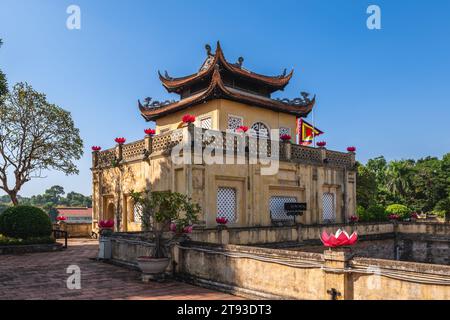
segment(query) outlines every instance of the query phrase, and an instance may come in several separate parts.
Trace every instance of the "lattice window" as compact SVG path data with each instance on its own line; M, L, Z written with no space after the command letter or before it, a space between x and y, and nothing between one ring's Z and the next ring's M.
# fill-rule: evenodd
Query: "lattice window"
M223 217L227 218L230 223L236 222L237 214L236 215L237 208L236 204L237 200L237 193L235 188L225 187L219 187L217 194L217 217Z
M205 118L201 119L201 124L200 124L202 129L206 129L208 130L212 129L212 118L210 117Z
M282 126L279 130L280 137L284 135L290 135L290 128L283 127Z
M278 220L276 221L285 220L293 220L293 217L287 215L284 209L284 204L287 203L297 202L297 198L295 197L281 196L272 196L270 199L269 203L270 215L272 220Z
M322 199L323 213L323 221L326 222L334 223L336 220L336 213L335 194L333 193L323 193Z
M142 207L141 205L137 204L133 206L133 222L137 223L141 223Z
M228 118L228 129L232 131L236 130L238 128L243 125L243 118L235 116L229 115Z
M264 123L260 122L257 122L253 124L250 130L250 133L255 137L268 139L269 137L269 129Z

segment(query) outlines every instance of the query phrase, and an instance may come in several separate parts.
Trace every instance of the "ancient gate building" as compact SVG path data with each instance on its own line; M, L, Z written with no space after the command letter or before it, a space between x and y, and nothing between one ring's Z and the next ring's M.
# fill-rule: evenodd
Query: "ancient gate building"
M198 71L191 75L179 78L171 78L167 72L159 77L166 91L180 95L179 101L154 101L148 98L138 106L145 121L155 121L157 134L145 136L142 140L126 144L119 144L108 150L93 152L93 217L94 229L99 220L115 218L117 231L134 231L140 229L139 219L130 197L131 190L142 191L146 189L175 191L187 194L202 207L200 226L211 227L216 226L216 216L224 216L229 220L228 227L252 227L291 224L295 223L312 224L331 222L345 222L355 213L356 190L355 155L351 152L346 153L299 145L291 141L279 141L278 135L295 137L297 119L307 117L314 107L315 97L311 99L308 94L302 93L300 98L291 99L272 99L271 95L287 86L294 73L284 71L280 76L266 76L244 69L242 57L235 63L228 62L218 42L215 53L206 45L206 58ZM214 147L212 155L216 156L220 153L231 155L232 162L225 164L211 163L195 154L189 156L191 161L174 161L173 154L175 148L186 159L187 150L203 150ZM306 210L299 216L287 215L284 206L288 202L306 203ZM252 157L277 161L276 171L270 174L263 173L268 164L252 161ZM195 116L195 123L188 125L180 120L187 114ZM246 134L236 131L241 125L250 128Z

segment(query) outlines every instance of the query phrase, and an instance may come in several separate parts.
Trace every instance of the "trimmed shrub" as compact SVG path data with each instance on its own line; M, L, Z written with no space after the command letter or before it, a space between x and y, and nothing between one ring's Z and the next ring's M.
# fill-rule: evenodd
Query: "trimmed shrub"
M401 218L399 219L409 218L411 210L406 206L401 204L392 204L387 207L385 211L386 216L393 215L397 215Z
M40 208L29 206L17 206L6 209L0 216L0 233L7 237L25 239L31 238L46 237L51 236L52 225L49 216Z
M43 244L50 244L55 243L55 239L49 236L45 237L22 239L6 237L2 235L0 235L0 246L11 246L22 245Z
M371 206L370 206L366 209L358 205L357 212L361 222L383 221L387 220L386 219L385 211L383 207L378 205L373 205Z

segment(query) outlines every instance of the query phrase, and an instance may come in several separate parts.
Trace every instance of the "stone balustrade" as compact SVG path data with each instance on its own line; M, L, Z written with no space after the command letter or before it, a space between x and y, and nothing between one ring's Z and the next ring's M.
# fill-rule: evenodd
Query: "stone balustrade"
M114 148L93 152L93 168L101 168L115 166L121 163L147 159L149 156L159 154L168 155L173 148L184 141L192 146L196 143L200 144L203 149L207 147L234 153L245 152L246 156L253 156L257 155L259 158L270 157L273 152L279 151L279 160L305 164L324 165L352 169L355 164L355 154L351 152L346 153L319 148L309 147L291 143L272 140L264 140L238 133L231 133L227 132L201 129L203 130L198 130L192 126L186 126L186 127L153 136L146 136L145 139L122 145L118 145Z

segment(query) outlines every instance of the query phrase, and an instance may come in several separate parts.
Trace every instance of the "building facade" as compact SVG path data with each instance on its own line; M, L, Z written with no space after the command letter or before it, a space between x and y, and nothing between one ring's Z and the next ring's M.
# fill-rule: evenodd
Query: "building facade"
M130 196L130 191L157 190L171 190L189 195L202 209L199 226L214 227L218 216L228 218L228 227L251 227L292 224L316 224L330 222L347 222L350 216L356 213L356 185L355 154L351 152L345 153L295 144L285 137L295 137L298 118L306 118L314 107L315 97L310 99L308 93L302 93L300 98L290 99L273 99L270 95L279 90L283 90L294 74L285 72L277 76L266 76L244 69L242 57L235 63L228 63L218 42L214 55L206 45L206 58L197 73L180 78L171 78L167 72L158 76L168 92L180 95L179 101L153 101L150 97L138 105L144 120L156 122L156 135L148 135L142 140L126 144L119 144L108 150L93 152L93 228L99 220L115 219L117 231L136 231L140 229L139 216L135 209ZM306 204L306 208L298 215L290 215L283 204L290 202ZM187 124L181 120L187 114L195 116L195 122ZM285 140L280 141L279 136L284 136Z

